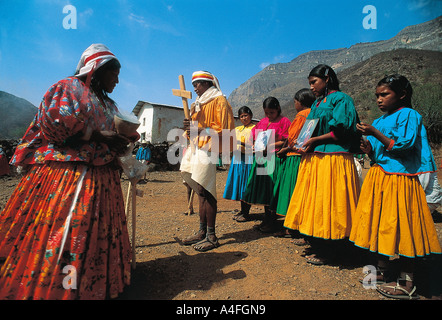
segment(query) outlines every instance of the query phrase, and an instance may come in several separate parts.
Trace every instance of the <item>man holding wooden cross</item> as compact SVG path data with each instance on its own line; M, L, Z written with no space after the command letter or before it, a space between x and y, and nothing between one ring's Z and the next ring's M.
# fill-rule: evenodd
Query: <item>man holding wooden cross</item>
M235 126L232 109L219 87L218 81L214 75L206 71L197 71L192 74L192 83L195 92L198 96L191 108L193 112L189 119L184 119L184 128L190 141L191 147L187 149L182 161L180 169L184 180L199 197L199 208L200 224L199 231L194 235L183 240L183 244L193 246L196 251L206 251L218 247L219 243L215 233L215 225L217 209L216 186L216 166L221 147L221 135L223 129L233 130Z

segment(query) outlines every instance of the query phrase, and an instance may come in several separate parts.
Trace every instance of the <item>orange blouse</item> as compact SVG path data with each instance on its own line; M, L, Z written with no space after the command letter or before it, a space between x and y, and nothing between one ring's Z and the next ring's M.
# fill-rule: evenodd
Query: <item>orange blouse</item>
M217 132L217 133L221 133L223 129L227 129L231 131L234 137L236 137L235 132L235 126L232 108L227 100L224 96L220 96L201 106L201 110L192 115L192 120L197 121L199 128L208 128ZM212 150L212 139L208 133L202 134L202 132L198 138L194 139L194 143L197 143L199 148L204 148L206 150ZM219 152L222 151L221 135L220 140Z
M306 121L306 119L309 114L311 109L307 108L297 113L296 117L295 118L291 124L288 130L288 146L293 146L293 145L299 134L303 126ZM289 152L286 156L299 155L298 153L294 152Z

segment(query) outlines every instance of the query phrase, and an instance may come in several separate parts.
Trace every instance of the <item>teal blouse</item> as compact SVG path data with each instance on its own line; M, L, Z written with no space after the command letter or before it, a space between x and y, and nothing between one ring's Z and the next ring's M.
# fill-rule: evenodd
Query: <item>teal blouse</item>
M329 93L324 99L317 99L313 104L307 119L320 119L313 135L318 136L332 132L339 139L334 143L323 144L315 147L314 152L329 153L361 153L360 147L360 141L361 135L356 128L356 124L360 121L354 105L353 99L345 93L338 91Z
M372 125L387 137L394 140L394 144L390 151L385 146L375 138L371 136L366 137L372 146L372 151L370 155L371 160L380 165L385 172L398 174L415 175L425 172L432 172L437 170L432 152L428 142L426 130L423 124L422 117L418 112L410 108L403 107L390 114L386 114L374 121Z

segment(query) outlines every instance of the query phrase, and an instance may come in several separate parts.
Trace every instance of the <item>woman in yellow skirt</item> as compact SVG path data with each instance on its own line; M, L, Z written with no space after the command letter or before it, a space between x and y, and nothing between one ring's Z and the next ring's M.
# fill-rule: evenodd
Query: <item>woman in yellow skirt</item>
M299 169L298 179L290 201L284 223L285 227L294 230L298 230L301 234L306 235L311 246L311 254L306 255L306 261L313 264L324 264L329 254L336 253L337 243L330 240L341 240L349 237L352 223L352 214L356 208L360 187L357 171L352 154L360 152L359 145L360 135L355 127L359 120L352 98L339 90L339 83L336 75L332 68L326 65L318 65L310 73L308 78L311 90L317 97L306 120L318 119L318 123L312 136L299 151L303 153Z
M358 125L358 130L368 138L361 141L361 149L369 155L374 164L365 178L355 216L355 220L350 239L355 245L378 253L378 263L376 275L370 275L376 280L378 292L388 297L402 299L414 299L418 297L413 281L414 258L442 253L431 214L427 205L425 193L419 181L418 174L426 172L433 172L437 170L420 114L411 108L412 87L409 81L401 74L384 77L378 84L376 89L377 105L385 114L370 125L362 123ZM400 276L396 281L386 284L389 262L389 257L400 255Z
M126 150L130 139L115 132L114 115L118 113L116 105L108 96L118 82L120 63L105 45L93 44L82 54L75 76L61 80L49 88L39 107L37 115L20 142L11 161L13 165L26 167L26 172L11 196L0 216L0 263L0 299L28 300L83 299L104 299L117 297L130 282L131 248L127 229L117 156ZM139 137L132 137L132 141Z

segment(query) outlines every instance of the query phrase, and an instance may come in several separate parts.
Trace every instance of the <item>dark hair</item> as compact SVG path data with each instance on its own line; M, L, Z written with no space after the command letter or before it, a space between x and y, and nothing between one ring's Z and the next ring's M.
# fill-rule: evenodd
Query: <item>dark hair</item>
M313 93L310 89L305 88L303 89L302 89L297 92L296 93L294 97L295 100L299 101L302 106L310 108L316 99L315 95Z
M267 109L268 108L276 110L278 110L278 115L282 114L281 113L281 109L279 101L275 98L273 97L269 97L265 99L263 103L263 109Z
M411 102L413 91L411 84L407 78L401 75L397 74L393 74L385 77L378 82L377 87L382 86L386 86L388 87L399 96L402 96L405 90L406 95L403 101L405 106L411 108L412 104Z
M250 117L253 117L253 114L250 108L246 106L244 106L242 107L238 110L238 117L240 117L242 113L243 114L245 113L250 115Z
M339 81L335 72L330 66L323 64L321 64L316 66L316 67L312 69L308 77L314 76L325 80L328 75L329 79L327 86L327 90L340 90L339 87Z

